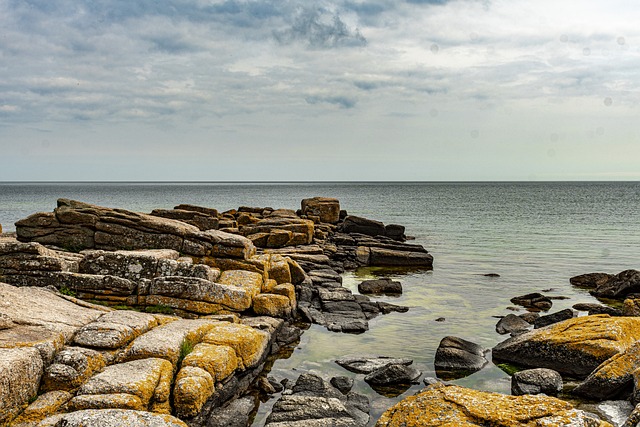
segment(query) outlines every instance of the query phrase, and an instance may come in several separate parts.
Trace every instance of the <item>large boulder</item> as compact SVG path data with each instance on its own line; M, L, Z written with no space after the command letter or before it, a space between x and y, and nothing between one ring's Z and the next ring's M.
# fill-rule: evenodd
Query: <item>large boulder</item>
M562 373L583 378L590 374L596 367L609 358L617 354L625 351L640 338L640 318L626 317L610 317L606 314L574 318L543 328L534 330L511 338L497 345L493 350L493 359L530 367L543 367L553 369Z
M543 395L509 396L496 393L483 392L452 385L435 384L415 395L406 398L386 411L377 422L376 427L416 427L487 426L513 427L522 426L561 426L612 427L609 423L596 419L592 415L576 409L568 402Z
M384 236L386 232L385 226L382 222L361 217L352 215L348 215L344 220L341 226L341 231L349 234L354 233L363 234L371 236Z
M334 224L338 223L340 216L340 205L338 200L333 198L317 197L304 199L301 201L302 214L308 216L314 216L319 217L320 222Z
M613 298L622 299L630 294L640 292L640 271L631 269L623 271L616 275L611 277L606 281L598 281L595 289L590 293L596 297Z

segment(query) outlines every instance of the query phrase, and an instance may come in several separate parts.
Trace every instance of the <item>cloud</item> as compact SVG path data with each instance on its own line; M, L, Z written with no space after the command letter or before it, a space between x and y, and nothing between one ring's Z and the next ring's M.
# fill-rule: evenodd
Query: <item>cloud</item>
M332 96L314 95L310 95L304 98L308 104L320 104L324 103L336 105L342 108L350 109L355 107L357 102L355 99L349 97L343 96Z

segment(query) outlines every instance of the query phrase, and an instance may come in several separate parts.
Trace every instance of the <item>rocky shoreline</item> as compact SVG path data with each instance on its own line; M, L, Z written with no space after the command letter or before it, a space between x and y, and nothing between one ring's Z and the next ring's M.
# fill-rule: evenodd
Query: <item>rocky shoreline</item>
M207 207L181 205L144 214L61 199L52 213L36 213L16 223L16 233L0 236L0 425L31 426L129 425L152 426L249 426L258 403L258 395L280 395L265 423L270 427L317 426L420 426L469 425L612 426L592 413L598 409L577 407L552 395L575 396L593 401L616 400L638 404L640 316L634 293L640 291L640 273L632 269L616 275L596 273L571 278L572 285L590 288L596 297L620 299L621 309L591 303L549 314L554 302L543 294L527 294L511 301L528 309L526 314L503 316L496 326L496 332L512 336L490 350L454 336L442 338L434 363L439 380L424 378L425 389L391 407L378 421L370 419L368 398L352 390L353 380L347 377L323 378L311 372L283 384L267 376L270 364L281 354L292 351L307 324L316 324L338 333L366 333L374 316L409 310L363 294L402 294L402 284L391 280L364 281L356 294L342 286L342 272L366 266L432 269L434 260L423 246L407 243L404 227L349 215L334 198L303 199L300 210L244 207L222 213ZM366 373L365 381L381 394L389 387L404 391L423 376L408 360L385 357L344 358L336 362L350 371ZM471 374L492 362L512 371L512 396L481 392L442 382ZM614 425L635 426L638 408L623 423L609 419Z

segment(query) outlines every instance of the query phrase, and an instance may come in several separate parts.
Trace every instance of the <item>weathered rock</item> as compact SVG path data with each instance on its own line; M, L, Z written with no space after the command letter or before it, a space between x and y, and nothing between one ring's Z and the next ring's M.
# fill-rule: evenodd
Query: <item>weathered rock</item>
M255 223L246 225L240 228L240 231L243 236L248 236L263 233L268 233L267 243L267 247L276 248L287 246L306 245L311 243L313 239L315 230L313 221L289 216L271 216ZM258 243L262 242L259 239Z
M516 396L528 394L533 395L543 393L552 396L556 396L562 391L563 385L563 380L559 373L551 369L540 368L521 371L514 373L511 379L511 393Z
M575 317L575 312L571 309L565 309L558 312L553 313L548 315L542 316L535 320L534 324L534 328L540 328L569 319Z
M154 414L148 412L128 410L113 409L109 410L84 410L61 415L55 415L44 420L37 427L112 427L116 426L139 427L189 427L185 423L170 415Z
M385 236L398 241L402 241L406 240L405 231L405 227L401 225L395 224L386 224L385 227Z
M227 345L220 345L202 343L195 345L192 351L183 359L181 367L195 367L200 368L209 373L214 382L219 382L224 380L230 376L238 367L238 360L235 350L231 347Z
M174 209L171 210L167 209L154 209L150 215L166 218L178 220L194 226L203 231L213 229L218 229L219 223L217 216L212 216L205 213L192 210Z
M371 236L386 235L385 225L382 222L361 217L350 215L344 219L344 221L341 226L341 231L345 233L357 233Z
M193 302L199 301L212 304L213 308L204 310L189 310L205 314L210 314L218 311L222 308L235 311L243 311L251 307L252 298L257 292L246 282L228 280L227 272L223 272L219 284L202 279L190 277L160 277L153 280L149 289L150 296L161 296ZM154 298L147 297L147 304L157 303ZM256 273L244 272L244 276ZM260 277L260 287L262 282Z
M12 426L21 427L33 426L47 417L58 413L61 409L73 396L71 393L64 391L52 391L39 395L37 399L32 403L13 421Z
M640 299L636 298L626 298L623 303L622 312L623 315L626 316L636 317L640 316Z
M256 296L262 291L263 279L263 275L254 272L242 270L231 270L222 272L218 282L223 285L229 285L243 289L252 297Z
M214 414L208 417L208 426L214 426L237 427L245 427L250 424L251 416L259 404L258 397L249 395L230 401L225 407L216 409Z
M238 364L241 369L247 369L256 366L266 355L267 348L270 341L270 334L264 331L255 329L245 325L239 324L231 324L224 322L219 322L210 329L202 339L204 343L228 346L234 349L238 360Z
M458 378L466 376L483 368L488 362L484 355L486 350L480 346L472 342L457 337L447 336L442 339L435 354L434 365L439 377L452 378Z
M530 396L510 396L473 390L457 386L447 386L440 383L428 387L420 393L406 398L386 411L377 422L376 427L404 427L489 426L513 427L522 426L567 426L612 427L611 424L594 419L591 415L576 409L569 403L559 399L542 395Z
M202 409L207 400L213 395L215 388L214 378L206 371L200 368L191 366L187 366L182 368L176 377L173 393L175 411L178 416L183 417L192 417L197 415Z
M416 252L404 251L375 247L371 247L369 250L368 265L373 266L391 266L414 267L420 267L431 268L433 264L433 257L429 254L425 252Z
M100 373L91 378L78 389L76 396L68 403L73 410L94 409L122 409L149 410L155 412L170 413L169 400L173 375L173 367L171 363L163 359L149 358L108 366Z
M587 288L596 288L606 283L614 277L613 275L605 273L589 273L570 278L570 283L575 286Z
M333 224L337 224L340 218L340 205L338 200L333 198L317 197L304 199L301 201L302 215L311 215L319 217L320 222Z
M607 401L590 404L591 403L584 403L579 405L577 409L592 413L596 415L604 421L606 421L615 426L623 426L625 422L632 412L634 408L633 404L627 401L618 400L614 401Z
M572 390L572 393L595 400L605 400L621 398L626 398L633 389L634 374L640 367L640 342L636 342L623 352L617 354L606 360L593 371L589 375L585 380Z
M346 369L352 372L366 374L372 373L390 364L403 365L407 366L413 363L412 359L398 358L394 358L383 356L361 356L357 357L347 357L335 360L336 363Z
M579 311L587 311L589 315L602 314L607 314L611 316L622 316L624 311L611 307L602 304L590 303L579 303L573 305L572 308ZM630 314L624 314L625 315L630 316Z
M42 379L41 390L46 391L62 390L67 391L73 390L80 386L94 373L104 368L107 362L103 354L97 351L80 347L67 347L56 354L52 364L47 367Z
M501 360L525 366L550 368L559 372L583 378L592 372L598 365L616 354L623 352L640 338L640 319L631 317L610 317L606 315L597 315L574 318L555 324L548 327L531 331L511 338L497 345L493 350L493 360Z
M36 396L38 391L39 385L43 372L43 362L39 352L34 348L0 348L0 424L3 425L10 422L30 399Z
M290 317L292 312L291 300L287 296L267 293L263 293L253 298L253 311L258 315L264 315L273 317L284 318Z
M106 322L93 322L81 328L74 338L74 343L83 346L96 348L115 349L122 347L132 341L136 336L132 328L121 324Z
M20 324L9 329L0 330L0 348L10 348L33 347L39 352L44 364L49 364L53 358L56 352L62 349L65 343L65 336L60 332L51 330L42 326L38 326L22 325Z
M503 335L509 333L520 333L525 331L529 329L531 325L527 321L520 317L514 314L508 314L508 315L499 320L496 326L496 333Z
M388 278L382 278L380 279L370 280L366 280L362 282L358 285L358 291L362 294L402 294L402 286L400 282L392 280Z
M364 381L372 385L381 385L404 384L411 384L420 377L421 373L420 371L413 367L402 364L395 364L391 363L365 376Z
M613 298L623 298L630 294L640 292L640 271L636 270L626 270L610 278L605 283L599 282L595 290L591 291L591 294L598 297Z
M510 301L514 304L520 305L529 308L537 309L546 311L550 309L552 305L552 301L547 297L539 293L532 293L512 298Z
M353 387L354 383L354 379L344 376L337 376L330 379L330 384L337 389L343 394L349 393Z

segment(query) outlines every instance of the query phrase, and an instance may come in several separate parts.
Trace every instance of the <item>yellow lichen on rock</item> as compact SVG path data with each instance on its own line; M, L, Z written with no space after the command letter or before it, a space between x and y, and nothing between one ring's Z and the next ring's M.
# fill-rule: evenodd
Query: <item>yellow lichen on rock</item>
M496 393L483 392L456 386L448 386L437 384L403 400L386 411L377 422L376 427L444 427L483 426L490 425L496 427L533 427L571 425L588 425L596 427L612 427L609 423L589 420L589 425L584 422L589 418L584 412L574 409L572 405L559 399L542 395L509 396Z
M185 357L181 365L183 368L188 366L202 368L209 373L215 381L222 381L231 375L238 368L238 360L234 349L226 345L220 345L201 343L195 346L192 352Z
M176 378L174 389L174 403L176 414L181 417L192 417L198 414L201 410L203 406L215 390L214 385L214 380L208 372L200 368L191 366L186 366L180 370Z
M41 395L32 403L15 419L13 421L11 425L15 427L21 427L21 425L30 425L35 424L47 417L58 413L59 409L70 400L74 396L70 393L65 391L52 391Z
M261 292L263 281L263 275L255 272L242 270L231 270L222 272L218 281L220 284L236 286L246 290L251 296L255 296Z
M257 330L251 327L240 324L220 323L213 326L209 332L203 337L202 342L210 344L223 345L229 346L235 350L240 369L245 369L255 366L261 359L265 353L270 340L270 335L266 332Z
M289 298L283 295L264 293L253 298L253 310L257 315L261 315L273 317L284 318L288 317L291 313L291 302Z

